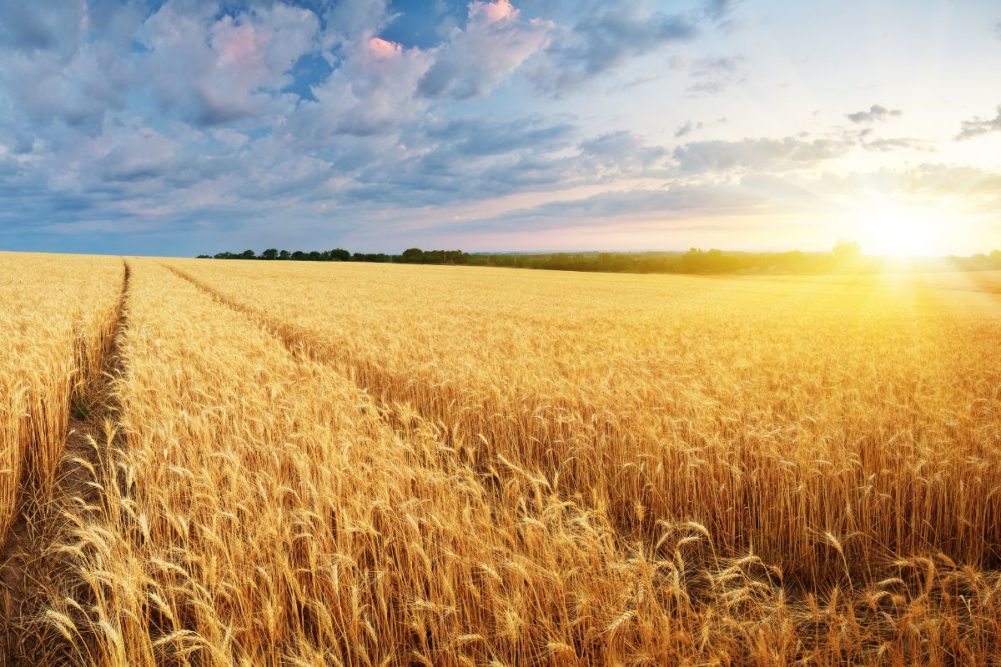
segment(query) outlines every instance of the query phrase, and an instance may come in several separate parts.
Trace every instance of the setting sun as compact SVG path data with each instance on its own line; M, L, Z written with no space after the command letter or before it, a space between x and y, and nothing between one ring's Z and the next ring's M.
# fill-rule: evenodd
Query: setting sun
M852 213L858 224L857 239L866 253L871 255L886 256L929 257L942 255L947 241L945 215L939 211L883 202L874 206L862 208Z

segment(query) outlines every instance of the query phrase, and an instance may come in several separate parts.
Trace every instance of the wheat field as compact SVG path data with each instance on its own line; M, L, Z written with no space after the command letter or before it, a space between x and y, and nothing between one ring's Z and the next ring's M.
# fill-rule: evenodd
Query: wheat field
M30 256L0 254L3 430L4 623L7 664L144 665L986 665L1001 664L1001 278L993 273L747 278L583 274L463 267Z
M19 485L23 483L42 493L54 474L64 447L72 399L79 391L82 378L96 370L109 345L124 267L120 260L69 256L0 254L0 330L3 334L0 350L0 432L3 441L0 450L0 531L6 535L14 518Z

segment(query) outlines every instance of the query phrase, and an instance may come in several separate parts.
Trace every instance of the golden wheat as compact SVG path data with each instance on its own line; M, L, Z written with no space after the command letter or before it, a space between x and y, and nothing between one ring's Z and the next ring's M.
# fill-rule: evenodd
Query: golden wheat
M503 457L539 474L559 475L560 492L606 510L624 532L651 539L658 520L699 520L730 553L754 546L765 559L813 580L840 569L844 557L828 546L825 534L842 536L851 557L865 563L879 555L937 548L978 565L996 559L1001 538L1001 413L997 409L1001 381L1000 310L984 291L924 288L897 275L858 279L850 283L549 274L469 269L354 267L231 267L193 263L182 268L319 358L349 373L385 405L405 404L443 429L468 462L482 470Z
M122 261L116 258L90 258L33 254L20 255L3 253L0 257L0 329L3 333L0 349L0 535L5 536L14 517L19 490L23 484L30 484L38 493L54 473L65 442L72 398L83 378L96 372L101 362L114 317L123 272Z
M21 625L37 660L103 665L678 664L988 664L1001 650L1001 317L992 274L781 279L722 279L568 274L465 268L135 260L120 348L126 375L114 387L120 409L91 460L78 462L97 496L55 498L63 530L46 551L31 615Z

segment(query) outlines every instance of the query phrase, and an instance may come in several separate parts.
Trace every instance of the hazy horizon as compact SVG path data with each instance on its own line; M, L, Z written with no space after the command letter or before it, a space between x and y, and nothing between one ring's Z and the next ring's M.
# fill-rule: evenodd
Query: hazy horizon
M0 0L0 250L175 256L274 247L396 253L407 247L458 248L469 252L682 251L690 247L754 251L827 250L839 239L855 239L869 255L965 256L1001 247L1001 95L1001 6L985 0L868 3L855 0L824 7L770 0L627 1L613 5L590 0L478 1L357 0L285 2L93 1L43 7Z

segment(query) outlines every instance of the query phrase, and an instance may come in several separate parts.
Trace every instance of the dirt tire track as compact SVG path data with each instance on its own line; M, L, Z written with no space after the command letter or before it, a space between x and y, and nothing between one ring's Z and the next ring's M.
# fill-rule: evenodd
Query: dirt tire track
M89 505L99 500L99 489L90 483L101 477L100 471L110 464L111 449L123 443L117 427L120 406L116 385L126 371L120 347L122 336L128 326L127 304L132 267L124 259L122 285L113 314L115 323L110 338L106 341L99 371L82 377L82 388L71 404L66 441L54 481L49 489L38 490L24 486L19 493L19 511L0 553L0 593L3 597L0 612L0 665L7 666L50 664L65 664L64 656L58 657L58 644L45 641L40 619L45 612L44 599L39 593L49 587L54 576L64 575L72 565L51 551L65 529L64 509L70 505L78 505L77 497Z
M437 436L447 444L451 444L451 432L439 419L412 406L403 398L387 396L379 390L377 382L372 381L364 368L348 360L333 360L324 352L328 350L327 346L315 342L315 334L294 324L277 322L258 310L230 298L210 285L173 266L160 264L172 273L195 287L217 303L242 315L277 339L294 359L323 365L342 375L356 386L358 390L370 399L384 421L401 435L412 436L415 432L408 420L397 418L399 411L394 403L406 404L430 426L438 430Z

